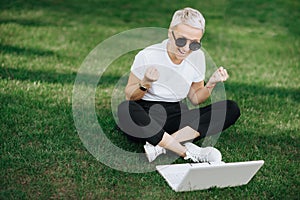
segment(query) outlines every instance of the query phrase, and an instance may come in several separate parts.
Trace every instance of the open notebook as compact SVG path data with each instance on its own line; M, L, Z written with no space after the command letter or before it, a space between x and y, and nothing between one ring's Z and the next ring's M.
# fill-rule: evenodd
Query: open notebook
M157 171L163 176L172 189L176 191L176 192L183 191L201 190L206 189L213 187L231 187L235 186L244 185L248 183L253 177L265 162L262 159L257 161L238 162L230 163L224 163L224 162L216 164L202 163L190 163L180 164L160 165L156 166Z

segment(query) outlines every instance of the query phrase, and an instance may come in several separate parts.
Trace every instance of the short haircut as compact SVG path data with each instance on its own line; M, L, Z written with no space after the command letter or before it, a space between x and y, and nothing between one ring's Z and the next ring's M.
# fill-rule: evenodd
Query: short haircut
M203 16L198 10L191 8L187 7L187 8L182 9L175 12L172 18L172 20L170 24L170 28L174 28L176 26L180 24L183 24L188 25L194 28L201 29L203 32L204 34L205 28L205 20Z

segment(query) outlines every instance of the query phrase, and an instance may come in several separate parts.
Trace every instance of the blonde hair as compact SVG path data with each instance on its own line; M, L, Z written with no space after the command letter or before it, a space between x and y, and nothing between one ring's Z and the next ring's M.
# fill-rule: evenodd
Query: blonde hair
M172 28L180 24L183 24L188 25L195 28L200 29L204 32L205 30L205 20L203 16L198 10L191 8L187 7L187 8L182 9L175 12L172 18L172 20L170 24L170 28Z

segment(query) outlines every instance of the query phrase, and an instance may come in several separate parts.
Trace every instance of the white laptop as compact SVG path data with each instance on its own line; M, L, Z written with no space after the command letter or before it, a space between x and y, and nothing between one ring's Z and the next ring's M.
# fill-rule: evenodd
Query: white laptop
M244 185L248 183L261 167L264 163L263 159L256 161L238 162L228 163L224 163L224 162L216 164L202 163L190 163L180 164L160 165L156 166L157 171L163 176L169 185L173 190L177 192L199 190L207 189L213 187L223 188L224 187L231 187L235 186Z

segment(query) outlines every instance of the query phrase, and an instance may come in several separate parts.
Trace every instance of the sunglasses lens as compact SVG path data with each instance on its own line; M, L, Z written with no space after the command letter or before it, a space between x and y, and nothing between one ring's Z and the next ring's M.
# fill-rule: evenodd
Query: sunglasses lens
M187 41L187 39L185 38L177 38L176 40L176 38L173 31L172 30L172 34L176 44L176 46L180 47L184 47L186 45ZM201 43L199 43L194 41L190 43L189 46L190 50L195 51L201 48Z
M182 47L186 45L187 41L185 38L180 38L176 39L176 44L178 47Z
M193 51L195 51L201 48L201 43L196 42L192 42L191 44L190 42L189 48Z

